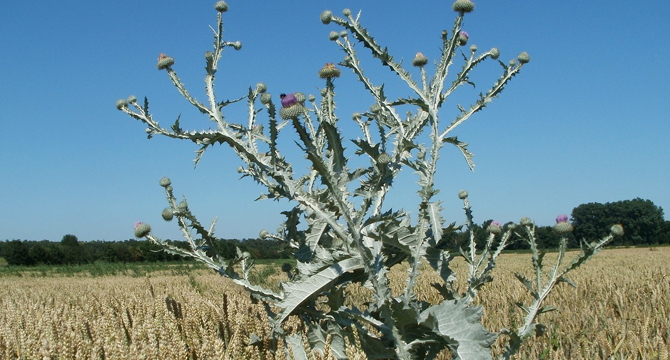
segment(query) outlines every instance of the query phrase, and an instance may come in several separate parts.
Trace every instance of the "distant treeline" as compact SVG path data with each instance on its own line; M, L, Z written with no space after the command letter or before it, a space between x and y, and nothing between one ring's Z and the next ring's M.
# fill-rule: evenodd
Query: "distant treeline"
M589 242L601 239L609 234L612 225L619 224L624 228L624 234L613 239L607 246L650 246L670 244L670 221L665 220L662 208L655 205L651 200L635 199L604 203L592 203L582 204L574 208L570 216L570 221L574 227L574 231L568 235L568 247L573 248L579 248L581 240ZM537 226L536 231L536 236L539 247L547 249L557 248L561 237L553 230L553 226ZM449 243L465 247L469 238L464 233L459 232L446 235L451 237ZM475 225L477 242L481 244L485 241L487 235L484 231L493 220L487 220L481 226ZM528 244L517 237L507 248L511 250L529 249ZM505 223L504 227L510 225Z
M0 242L0 256L4 258L9 265L43 265L84 264L98 261L111 262L152 262L185 260L178 256L169 254L161 250L158 246L143 240L129 240L113 242L103 241L92 241L80 242L75 235L68 234L63 237L60 242L15 240ZM598 203L583 204L573 209L570 219L574 226L574 232L568 236L570 248L580 247L580 240L593 241L606 236L612 224L621 224L626 232L623 236L615 238L609 245L616 246L650 246L670 243L670 221L664 220L663 210L649 200L635 199L602 204ZM242 240L220 239L215 242L213 247L223 258L234 258L236 254L236 247L251 254L254 259L289 259L294 251L284 242L273 240L247 239ZM557 248L561 237L554 232L552 226L537 226L536 236L539 247L545 249ZM466 248L470 240L468 233L461 231L445 231L444 237L440 243L445 249L456 250L460 247ZM488 236L486 229L493 220L486 220L480 225L472 225L478 243L483 244ZM528 248L528 244L519 237L514 237L507 250L522 250ZM184 248L189 247L185 241L171 241L172 244ZM502 228L507 228L511 224L505 224Z
M144 240L106 241L78 241L76 236L69 234L64 236L60 242L54 242L46 240L38 241L15 240L0 242L0 255L6 260L9 265L62 265L85 264L100 261L113 263L118 262L132 263L137 262L158 262L187 260L180 256L172 255L162 251L160 247ZM233 258L236 253L236 247L248 252L256 259L288 259L291 253L285 243L274 240L261 240L255 239L233 240L220 239L214 245L219 254L225 258ZM184 241L171 241L172 244L186 249L189 245Z

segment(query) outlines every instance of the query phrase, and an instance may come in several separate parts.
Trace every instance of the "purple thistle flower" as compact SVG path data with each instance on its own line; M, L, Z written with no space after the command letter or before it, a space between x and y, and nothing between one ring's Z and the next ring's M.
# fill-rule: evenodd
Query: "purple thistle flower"
M144 223L142 222L135 222L134 227L134 229L136 229Z
M469 39L469 35L468 33L464 31L460 31L459 34L459 36L461 36L465 38L466 40Z
M492 221L490 225L500 226L500 223L497 221Z
M568 216L564 214L560 215L556 218L556 223L563 223L568 221Z
M296 104L297 100L294 94L292 93L288 93L290 94L282 94L280 95L282 106L283 108L287 108Z

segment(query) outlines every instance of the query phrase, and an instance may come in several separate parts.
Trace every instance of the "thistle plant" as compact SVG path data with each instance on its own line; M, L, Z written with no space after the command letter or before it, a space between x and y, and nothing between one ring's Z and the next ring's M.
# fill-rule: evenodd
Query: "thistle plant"
M467 191L457 194L464 201L465 225L446 224L435 183L438 160L445 144L457 146L471 170L475 167L467 144L453 135L454 130L491 102L531 59L525 51L507 63L497 59L501 53L496 47L480 53L474 44L463 50L471 36L462 29L463 18L475 9L470 0L458 0L452 5L457 17L451 30L441 33L441 54L430 74L427 57L419 52L411 62L419 80L370 35L360 22L360 15L345 9L342 17L325 10L319 18L324 24L341 27L327 36L346 54L340 64L327 63L317 74L325 83L318 97L293 91L272 96L263 82L249 88L246 95L231 101L218 101L215 91L215 78L224 49L241 49L241 42L223 40L223 14L229 6L221 0L214 5L218 13L213 50L205 53L206 102L200 102L190 94L175 72L176 60L162 53L156 67L166 73L181 95L216 125L214 130L184 131L177 120L172 126L164 127L150 114L146 97L141 105L134 97L117 101L116 108L145 124L149 137L157 135L192 141L200 146L195 160L196 164L212 144L228 144L244 163L237 171L266 188L260 199L288 199L294 206L283 213L287 218L275 233L262 230L259 237L287 242L294 251L296 268L282 267L289 279L276 291L252 284L249 276L254 263L249 254L239 250L233 259L225 259L215 253L214 221L207 229L192 214L185 200L177 201L170 179L160 179L170 205L162 212L163 219L176 221L190 247L184 250L156 237L147 224L137 223L135 233L171 253L194 258L248 290L251 295L265 304L274 331L269 343L288 345L284 350L296 359L306 359L310 351L328 351L337 359L345 358L345 338L360 345L369 358L434 358L447 348L455 359L492 359L491 346L501 334L507 348L500 358L510 358L525 340L545 329L537 321L539 315L553 309L543 304L558 282L570 282L565 275L599 251L614 235L583 246L582 253L565 266L566 238L561 242L556 262L547 273L543 264L544 254L537 249L533 223L524 218L517 227L491 223L486 242L477 245ZM518 304L525 315L524 323L516 329L485 330L481 322L482 308L473 304L480 289L492 279L492 272L502 251L518 235L530 243L535 280L516 275L535 299L530 305ZM335 112L335 81L342 75L341 68L349 69L371 96L372 106L352 116L360 129L353 153L346 151L340 120ZM485 60L500 64L501 76L468 107L458 105L458 114L451 122L440 119L440 110L449 96L460 86L470 84L469 72ZM408 86L411 95L394 99L387 97L383 85L365 75L354 44L360 44ZM415 172L419 186L416 218L412 219L408 211L387 209L385 200L402 169ZM280 134L294 130L310 167L305 173L299 173L284 155L289 145L280 142ZM443 299L436 304L420 300L416 286L420 271L435 270L443 281L434 285ZM391 268L400 263L408 264L407 279L399 296L392 296L389 279ZM361 305L345 305L349 285L360 284L373 292L369 302ZM468 267L466 290L456 291L456 275L449 266L455 256L464 257ZM249 117L237 123L225 117L223 108L246 100ZM470 242L453 253L448 250L447 235L460 229L469 233ZM288 332L281 325L294 314L303 322L308 345L301 334ZM463 58L450 83L447 79L456 61ZM568 225L557 226L564 235Z

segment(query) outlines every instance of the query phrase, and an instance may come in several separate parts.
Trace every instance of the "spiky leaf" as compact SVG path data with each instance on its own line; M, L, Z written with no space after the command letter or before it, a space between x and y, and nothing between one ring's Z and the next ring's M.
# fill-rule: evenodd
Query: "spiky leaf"
M331 152L333 159L333 167L338 176L342 171L346 164L346 158L344 155L344 149L342 146L341 138L339 133L336 127L332 124L328 122L324 122L320 124L322 125L328 140L328 146Z
M282 310L275 321L275 325L278 326L289 316L303 303L307 300L320 294L326 288L333 283L346 272L357 270L363 268L363 263L361 257L354 257L340 261L305 279L298 281L286 284L284 290L286 294L284 299L277 304Z
M475 163L474 165L473 158L474 154L467 149L468 143L463 142L459 141L457 137L448 137L443 140L444 142L452 144L456 146L462 153L471 171L474 171Z
M428 206L427 212L431 229L433 234L433 238L438 240L442 238L443 231L442 227L444 223L441 213L443 209L440 204L440 202L431 202Z
M440 304L432 306L421 313L418 320L420 324L429 328L435 333L444 339L452 351L452 355L454 359L471 360L485 360L492 359L490 349L497 336L495 333L490 333L484 328L480 322L482 314L482 307L469 305L466 301L456 301L445 301Z

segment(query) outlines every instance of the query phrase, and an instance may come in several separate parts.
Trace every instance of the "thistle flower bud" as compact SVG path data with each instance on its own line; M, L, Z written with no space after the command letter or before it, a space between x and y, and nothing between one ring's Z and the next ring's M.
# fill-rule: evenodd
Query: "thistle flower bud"
M132 95L128 97L127 101L132 104L133 103L137 102L137 97L133 95Z
M452 6L453 10L462 13L468 13L474 10L475 5L472 1L468 0L456 0L453 4Z
M269 234L269 232L265 229L264 229L260 231L259 236L260 239L266 239Z
M348 17L352 14L350 9L349 8L345 8L344 10L343 8L343 15Z
M500 52L498 48L492 48L490 51L490 55L492 59L498 59Z
M308 96L308 101L312 102L315 101L316 97L312 94L311 94L309 95Z
M204 56L205 58L208 62L212 60L213 60L214 54L214 53L210 51L206 51Z
M304 104L305 100L306 102L306 97L303 93L299 92L297 92L294 94L296 101L300 104Z
M513 59L509 61L509 66L512 67L516 66L516 60Z
M240 50L242 47L242 43L239 41L235 41L237 42L232 43L233 48L236 50Z
M279 112L281 118L285 120L293 119L296 118L303 113L303 106L298 104L297 104L287 107L282 107Z
M134 233L135 237L140 238L142 238L146 236L151 232L151 228L149 225L142 222L136 222L134 225Z
M172 58L162 53L159 56L157 64L157 68L160 70L166 69L173 65L176 61Z
M270 103L272 97L271 94L267 93L263 93L260 98L260 100L262 104L266 104Z
M167 222L171 221L173 218L174 214L171 208L165 208L161 214L163 219Z
M487 230L488 232L496 235L501 233L502 230L498 221L493 221L487 228Z
M240 166L238 166L237 171L239 173L244 173L245 171L244 167Z
M529 62L530 61L530 57L528 53L527 52L523 52L518 55L517 59L521 65Z
M469 35L468 33L464 31L460 31L458 35L458 42L460 46L466 45L468 40L469 40Z
M320 19L323 24L328 24L331 22L332 18L332 13L330 10L326 10L322 12L320 16Z
M256 92L262 94L266 92L267 88L266 84L261 82L256 85Z
M332 41L336 41L339 37L339 33L335 31L331 31L329 34L329 39Z
M216 1L215 8L216 10L221 13L225 12L228 10L228 6L225 1L218 1L217 3Z
M562 214L556 217L556 226L555 224L554 229L557 233L561 234L565 234L569 233L573 231L573 227L571 223L568 222L568 216L564 214Z
M417 67L421 67L427 64L428 60L421 52L418 52L415 56L415 57L412 61L412 65Z
M532 224L532 222L528 217L524 217L520 220L519 224L522 226L528 226Z
M340 37L344 38L348 36L348 32L347 34L346 30L344 30L340 32L339 35Z
M620 224L614 224L610 229L610 233L614 236L620 236L624 235L624 229L622 225Z
M554 231L562 235L570 233L573 231L573 226L571 223L567 222L559 222L561 223L557 223L554 227Z
M178 205L178 209L181 211L186 211L188 209L188 205L186 200L182 200Z
M165 177L164 177L159 181L160 186L166 188L171 185L171 180L169 178Z
M391 162L391 156L384 152L380 154L377 159L377 163L381 165L385 165Z
M341 72L333 63L326 63L323 68L319 71L319 77L322 78L336 78L340 76Z
M462 200L467 199L468 195L469 195L467 191L465 190L460 190L458 194L458 198Z
M119 110L121 110L127 107L128 105L128 101L125 99L120 99L116 101L116 108Z
M370 107L370 111L375 114L379 113L382 109L380 105L378 104L374 104Z
M474 53L476 52L478 48L477 46L473 44L473 45L470 46L470 50L473 54Z

